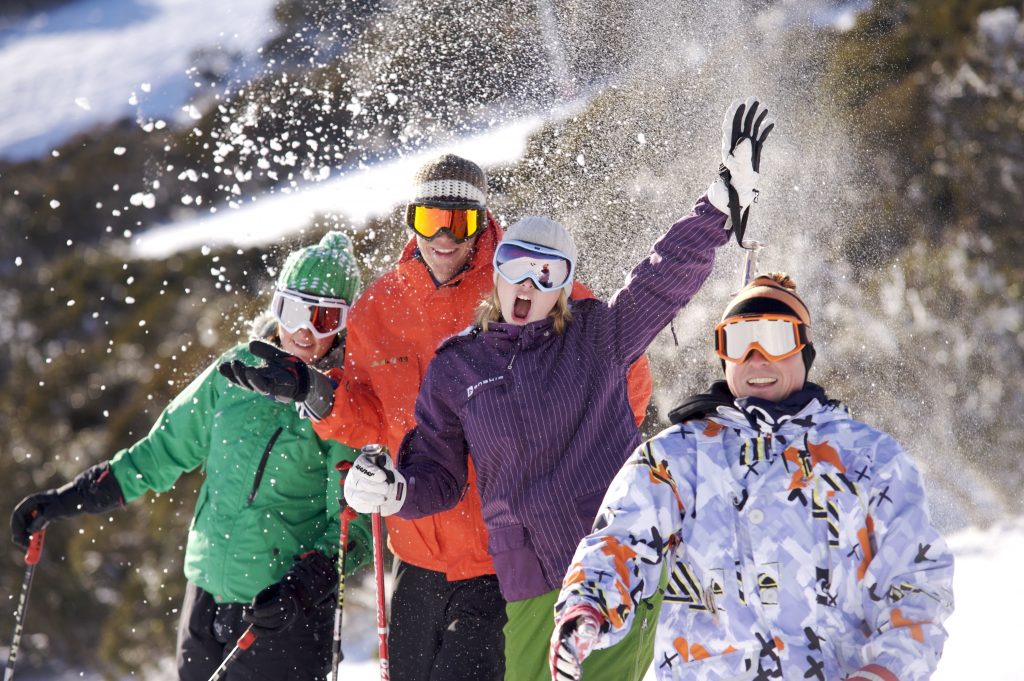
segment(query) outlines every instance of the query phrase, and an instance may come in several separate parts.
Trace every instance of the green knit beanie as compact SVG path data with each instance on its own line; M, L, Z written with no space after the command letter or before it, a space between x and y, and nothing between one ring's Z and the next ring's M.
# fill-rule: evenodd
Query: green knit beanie
M277 284L279 288L321 297L341 299L351 305L361 288L361 280L354 253L352 243L348 236L338 231L331 231L324 236L318 244L302 248L290 253L280 271Z

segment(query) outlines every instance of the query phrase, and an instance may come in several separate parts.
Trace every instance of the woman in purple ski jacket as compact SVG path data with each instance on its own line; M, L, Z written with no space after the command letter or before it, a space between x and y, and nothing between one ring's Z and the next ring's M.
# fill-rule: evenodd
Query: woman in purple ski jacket
M760 147L772 126L765 109L753 98L733 103L723 127L723 160L727 169L702 198L654 244L651 254L636 266L608 304L596 300L568 301L577 255L571 235L559 224L543 217L527 217L511 226L494 254L495 292L481 304L477 324L442 344L426 372L415 408L416 427L407 434L396 457L397 465L364 452L348 476L344 492L348 503L358 510L414 519L454 507L465 490L470 455L475 468L491 552L503 595L509 601L506 634L506 679L536 679L547 674L547 647L553 627L553 602L579 541L589 532L601 501L612 479L640 440L626 392L625 372L696 292L712 270L715 249L728 241L730 208L735 222L755 197ZM615 664L627 658L617 645L613 657L591 656L586 663L588 680L640 678L651 660L653 641L637 640L638 659L625 670Z

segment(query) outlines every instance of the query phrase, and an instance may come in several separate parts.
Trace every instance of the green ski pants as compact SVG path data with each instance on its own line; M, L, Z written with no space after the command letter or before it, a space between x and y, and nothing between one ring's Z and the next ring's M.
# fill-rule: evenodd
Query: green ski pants
M550 679L549 662L549 645L554 628L553 609L559 591L554 590L540 596L521 601L509 602L506 607L508 621L504 629L506 670L505 681L541 681ZM663 583L652 598L642 600L637 608L631 630L623 640L609 648L595 651L583 662L583 681L641 681L653 659L654 640L664 589Z

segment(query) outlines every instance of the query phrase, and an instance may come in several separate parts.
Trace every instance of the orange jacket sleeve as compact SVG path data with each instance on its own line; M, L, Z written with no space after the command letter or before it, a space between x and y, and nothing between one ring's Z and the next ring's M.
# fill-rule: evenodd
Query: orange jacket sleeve
M360 330L361 324L348 326L344 369L338 368L329 370L328 374L337 384L334 396L334 404L329 415L321 421L312 423L314 430L321 438L338 440L352 448L360 448L364 445L387 442L386 418L382 404L374 392L365 373L369 361L368 348Z
M649 361L646 355L642 355L631 365L627 375L627 389L629 401L638 427L643 423L653 390L653 381ZM578 300L596 297L588 287L577 280L573 284L571 297Z
M653 381L649 361L646 355L642 355L631 365L627 375L627 388L629 401L638 427L641 426L646 416L647 409L653 393Z

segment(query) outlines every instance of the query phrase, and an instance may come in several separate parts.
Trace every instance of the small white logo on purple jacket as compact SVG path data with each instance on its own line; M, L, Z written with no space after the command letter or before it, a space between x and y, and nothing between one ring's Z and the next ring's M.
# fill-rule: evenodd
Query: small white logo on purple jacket
M481 381L467 388L467 399L471 398L475 391L479 388L490 383L505 379L503 374L498 376L489 378Z

